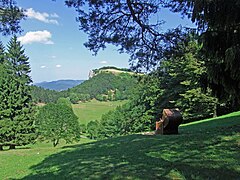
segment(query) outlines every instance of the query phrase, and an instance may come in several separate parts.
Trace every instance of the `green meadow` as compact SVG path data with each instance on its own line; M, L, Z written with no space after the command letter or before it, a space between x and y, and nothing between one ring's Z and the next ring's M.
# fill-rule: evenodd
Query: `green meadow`
M236 112L224 116L183 125L179 128L179 135L149 135L137 134L109 139L100 141L92 141L82 138L79 144L73 144L67 145L63 143L54 149L51 144L43 143L38 143L34 145L19 148L15 150L5 150L0 153L0 179L97 179L239 179L240 175L240 112Z
M111 101L101 102L96 100L92 100L88 102L81 102L78 104L74 104L72 105L74 113L79 117L80 124L86 124L90 121L95 120L100 120L101 116L111 110L113 110L118 106L123 104L127 102L126 100L122 101Z

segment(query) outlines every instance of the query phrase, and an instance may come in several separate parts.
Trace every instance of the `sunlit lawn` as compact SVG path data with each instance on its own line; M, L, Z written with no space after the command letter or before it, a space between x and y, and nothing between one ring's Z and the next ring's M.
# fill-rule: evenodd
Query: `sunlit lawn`
M79 118L79 120L81 124L85 124L93 120L99 120L103 114L107 113L109 111L114 109L118 106L123 104L127 102L128 101L115 101L101 102L96 100L92 100L89 102L74 104L73 107L74 112Z
M21 178L31 173L32 172L31 167L40 163L46 158L53 154L61 152L65 149L62 148L67 145L63 142L60 142L60 145L55 148L53 147L52 143L37 143L33 145L23 146L25 147L19 147L15 150L8 151L5 147L5 151L0 151L0 180L6 179ZM77 145L92 142L92 140L82 138L80 143Z
M54 148L47 144L40 144L31 146L31 149L22 149L0 152L0 179L71 179L169 179L240 179L240 111L221 118L188 124L180 127L180 135L148 136L139 134L121 137L100 141L66 146L62 145L60 147Z

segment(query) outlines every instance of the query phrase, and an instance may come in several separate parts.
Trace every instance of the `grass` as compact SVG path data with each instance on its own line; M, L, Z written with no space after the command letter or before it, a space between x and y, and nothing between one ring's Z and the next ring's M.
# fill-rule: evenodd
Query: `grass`
M30 147L30 149L22 149L0 152L0 170L4 172L0 174L0 179L239 179L240 175L240 112L236 112L219 118L200 121L196 123L191 123L181 126L179 130L180 135L149 136L138 134L120 137L94 142L85 142L78 144L66 146L63 145L55 149L46 144L38 144Z
M16 150L8 150L0 151L0 178L1 180L10 179L20 179L32 173L32 171L31 167L40 163L44 161L44 159L49 157L51 155L62 152L64 150L63 147L67 145L63 142L60 142L60 145L55 148L52 145L52 143L37 143L33 145L23 146L25 147L19 147L18 146ZM86 139L81 139L81 143L77 145L88 143L93 141L92 140Z
M115 101L101 102L96 100L92 100L89 102L74 104L73 107L74 112L79 118L79 120L81 124L87 124L89 121L94 120L99 120L103 114L107 113L109 111L114 109L118 106L123 104L127 102L128 101Z

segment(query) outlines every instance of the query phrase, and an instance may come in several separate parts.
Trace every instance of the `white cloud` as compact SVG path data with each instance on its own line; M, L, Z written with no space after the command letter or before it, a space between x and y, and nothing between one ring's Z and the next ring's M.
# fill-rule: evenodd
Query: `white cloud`
M55 68L61 68L63 66L59 64L55 66L57 67Z
M109 62L105 61L101 61L100 64L107 64Z
M47 67L46 66L43 65L39 68L43 69Z
M50 17L55 18L59 18L59 16L55 13L54 13L50 15Z
M46 12L42 13L38 12L33 10L33 8L30 8L26 10L25 14L28 18L33 19L34 19L47 23L54 24L58 25L59 24L57 20L53 18L59 18L59 17L56 13L52 14L44 13Z
M54 55L51 56L52 59L56 59L56 56Z
M52 34L49 31L45 30L43 31L32 31L28 32L23 36L19 37L18 40L19 41L23 44L31 44L35 42L37 43L48 44L54 44L53 41L51 41Z

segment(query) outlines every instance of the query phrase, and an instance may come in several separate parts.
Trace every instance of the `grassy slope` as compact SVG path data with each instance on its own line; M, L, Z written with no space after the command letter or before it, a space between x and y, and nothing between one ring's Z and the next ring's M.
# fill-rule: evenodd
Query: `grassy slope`
M109 111L114 109L118 106L123 104L127 102L128 101L122 101L104 102L100 102L96 100L92 100L92 101L84 103L74 104L73 107L74 112L79 118L81 124L87 124L89 121L94 120L98 120L101 118L102 114L106 113Z
M180 127L180 135L158 136L132 135L95 142L83 144L78 144L55 149L51 147L35 146L31 149L8 151L0 152L0 170L4 166L3 173L0 173L0 179L15 178L34 179L136 179L230 179L239 179L240 175L240 155L239 151L240 145L240 112L236 112L220 118L207 120L196 123L188 124Z

